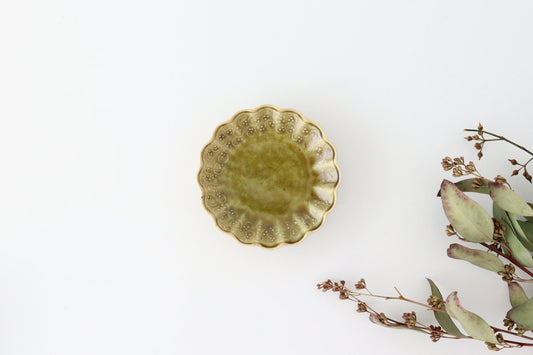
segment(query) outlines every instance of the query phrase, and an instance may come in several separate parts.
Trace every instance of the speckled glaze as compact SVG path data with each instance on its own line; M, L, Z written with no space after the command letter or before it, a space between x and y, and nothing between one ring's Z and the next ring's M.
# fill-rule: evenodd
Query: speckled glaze
M325 137L319 126L307 120L299 113L293 110L282 110L272 106L262 106L254 110L238 112L230 121L219 126L216 130L212 139L202 151L202 163L198 176L205 208L213 215L218 226L241 242L271 248L285 243L290 244L300 242L307 233L318 228L335 203L335 194L340 178L334 147Z

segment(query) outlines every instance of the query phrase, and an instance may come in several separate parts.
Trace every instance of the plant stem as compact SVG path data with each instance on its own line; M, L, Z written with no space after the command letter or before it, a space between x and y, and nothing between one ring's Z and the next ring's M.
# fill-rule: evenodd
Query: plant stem
M531 343L525 343L514 341L509 340L505 340L506 343L517 345L521 347L532 346L533 346L533 344Z
M424 307L429 310L438 311L442 311L439 309L437 309L430 306L430 305L419 302L406 298L398 292L399 291L395 288L396 290L399 294L399 296L386 296L356 292L357 291L352 291L348 290L349 293L354 296L363 296L379 298L387 300L399 300L418 305Z
M533 152L532 152L526 148L506 138L500 135L494 134L494 133L483 130L482 131L482 132L489 135L497 138L497 140L502 140L507 142L512 145L524 151L533 156ZM478 132L478 129L466 129L463 131L472 132ZM490 140L486 140L484 141L488 141Z
M517 278L515 280L519 282L526 283L533 283L533 279L523 279L519 277L515 277Z
M507 259L508 260L527 274L532 277L533 277L533 272L529 270L525 267L523 266L511 256L506 255L490 245L486 243L479 243L490 250Z
M528 336L522 335L518 335L517 333L503 329L492 326L490 327L496 332L500 332L505 333L518 337L530 340L533 340L533 338Z

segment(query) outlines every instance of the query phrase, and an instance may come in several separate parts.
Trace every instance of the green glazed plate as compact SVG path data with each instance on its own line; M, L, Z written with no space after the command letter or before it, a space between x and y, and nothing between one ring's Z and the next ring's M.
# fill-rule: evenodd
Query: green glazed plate
M307 233L320 227L326 215L334 206L336 189L340 178L334 147L325 137L319 126L309 121L295 110L284 110L271 106L262 106L256 109L237 113L230 121L219 126L216 130L212 139L202 151L202 163L198 176L205 207L214 217L219 228L231 234L242 243L259 245L270 248L286 243L291 244L301 241Z

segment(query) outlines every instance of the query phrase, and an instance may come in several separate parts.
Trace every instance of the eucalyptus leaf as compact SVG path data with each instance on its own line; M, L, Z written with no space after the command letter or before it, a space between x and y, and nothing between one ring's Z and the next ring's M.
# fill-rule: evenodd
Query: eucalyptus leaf
M451 182L447 180L443 180L441 187L441 198L443 207L446 215L449 221L454 228L466 241L479 243L491 241L493 237L494 225L490 215L484 210L482 206L467 196L461 191Z
M514 307L507 313L507 317L512 320L523 328L529 330L533 330L533 298L526 302Z
M517 260L521 265L528 267L533 267L533 258L528 250L522 243L517 236L520 235L520 239L526 239L521 228L517 222L515 217L507 212L507 216L510 220L512 229L512 233L506 233L505 237L512 254L513 258Z
M446 312L442 295L440 291L436 285L430 278L426 278L430 285L432 296L433 296L443 301L441 306L439 308L443 312L434 311L434 315L437 321L442 328L449 333L455 336L460 337L466 337L457 327L451 318Z
M512 282L508 284L509 295L511 306L514 307L518 306L527 302L528 298L523 289L517 282Z
M462 245L454 243L450 245L447 251L448 256L451 258L463 260L467 261L477 266L491 271L498 272L504 272L505 270L503 262L501 261L499 257L493 254L486 251L468 248Z
M533 223L533 217L529 216L525 216L526 220L529 222ZM533 203L529 203L528 201L528 205L533 209Z
M494 202L500 206L503 209L514 214L525 216L533 216L533 209L515 192L505 185L500 183L494 182L490 182L488 185L490 195Z
M465 332L473 338L479 340L494 344L498 343L494 332L487 322L477 315L463 308L457 296L457 292L452 292L448 297L445 303L446 310L452 317L459 321Z
M507 223L508 221L506 213L504 209L503 209L495 203L493 203L493 217L502 223Z
M527 241L527 243L523 243L525 247L529 249L531 251L533 251L533 223L531 222L517 221L521 229L524 234L524 237Z

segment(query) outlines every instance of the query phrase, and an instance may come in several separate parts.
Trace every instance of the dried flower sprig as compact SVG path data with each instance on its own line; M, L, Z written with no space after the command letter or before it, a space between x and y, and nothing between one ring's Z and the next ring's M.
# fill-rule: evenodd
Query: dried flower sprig
M362 279L354 285L355 289L349 289L344 281L336 282L329 280L317 285L320 290L338 292L340 299L357 302L357 313L369 313L369 319L374 323L391 328L415 330L429 335L431 340L435 342L442 338L457 339L476 339L484 342L490 350L500 350L506 348L533 347L533 336L528 333L533 331L533 298L528 297L520 284L533 282L533 205L524 201L511 187L505 178L499 175L492 179L485 178L471 161L467 163L463 157L452 158L446 157L441 162L443 169L452 172L453 177L474 176L453 183L447 180L443 181L438 195L441 199L444 211L450 223L446 228L446 235L457 237L460 241L479 245L482 249L468 247L458 243L451 244L447 251L449 257L465 261L499 275L507 286L511 308L503 319L504 329L490 325L479 316L463 308L457 296L457 292L452 292L445 300L433 281L428 280L432 292L425 304L405 297L395 288L397 296L384 296L371 293L367 288L366 281ZM433 313L438 324L427 325L420 323L414 311L403 312L401 319L396 319L376 310L363 300L364 296L389 300L397 300L420 306ZM470 141L476 141L475 147L478 151L478 158L484 157L482 151L485 144L490 141L505 141L526 152L532 156L526 163L522 164L514 159L509 159L512 165L519 166L510 176L521 174L529 181L533 181L527 170L527 165L533 160L533 153L522 146L515 143L504 137L484 130L481 124L475 129L466 129L476 135L465 137ZM464 193L475 192L489 195L493 202L493 216L489 215L479 204ZM456 321L462 326L463 332L456 325ZM485 138L486 135L494 138Z
M527 169L527 165L533 160L533 152L522 146L504 137L505 136L498 135L488 131L485 131L483 127L480 122L477 129L465 129L466 132L476 132L477 134L465 137L466 140L471 141L475 141L474 147L478 150L478 157L480 160L483 156L483 152L482 152L486 142L497 141L504 141L516 147L529 154L532 157L524 163L520 163L515 159L508 159L510 163L514 166L518 166L518 169L513 170L511 176L517 175L522 171L523 177L531 183L533 182L532 176L530 174ZM485 138L485 134L489 136L494 138Z
M372 294L365 287L366 292L361 291L357 283L354 290L348 288L344 280L337 282L329 280L317 284L317 288L325 292L330 291L339 293L339 299L355 302L357 306L356 311L359 313L368 313L370 321L377 324L391 328L406 329L415 330L427 334L433 342L443 339L475 339L474 337L461 334L453 330L447 331L440 325L431 324L427 325L418 321L415 311L404 312L401 317L403 320L395 319L369 306L362 298L367 297L401 301L422 307L426 310L436 312L443 315L447 315L445 308L445 301L434 294L430 295L426 303L419 302L405 297L397 288L394 288L397 294L396 296L389 296ZM498 343L486 343L491 350L499 350L505 348L528 347L533 346L533 337L524 334L525 330L519 327L511 320L507 318L503 321L506 329L502 329L498 327L490 327L495 334Z

